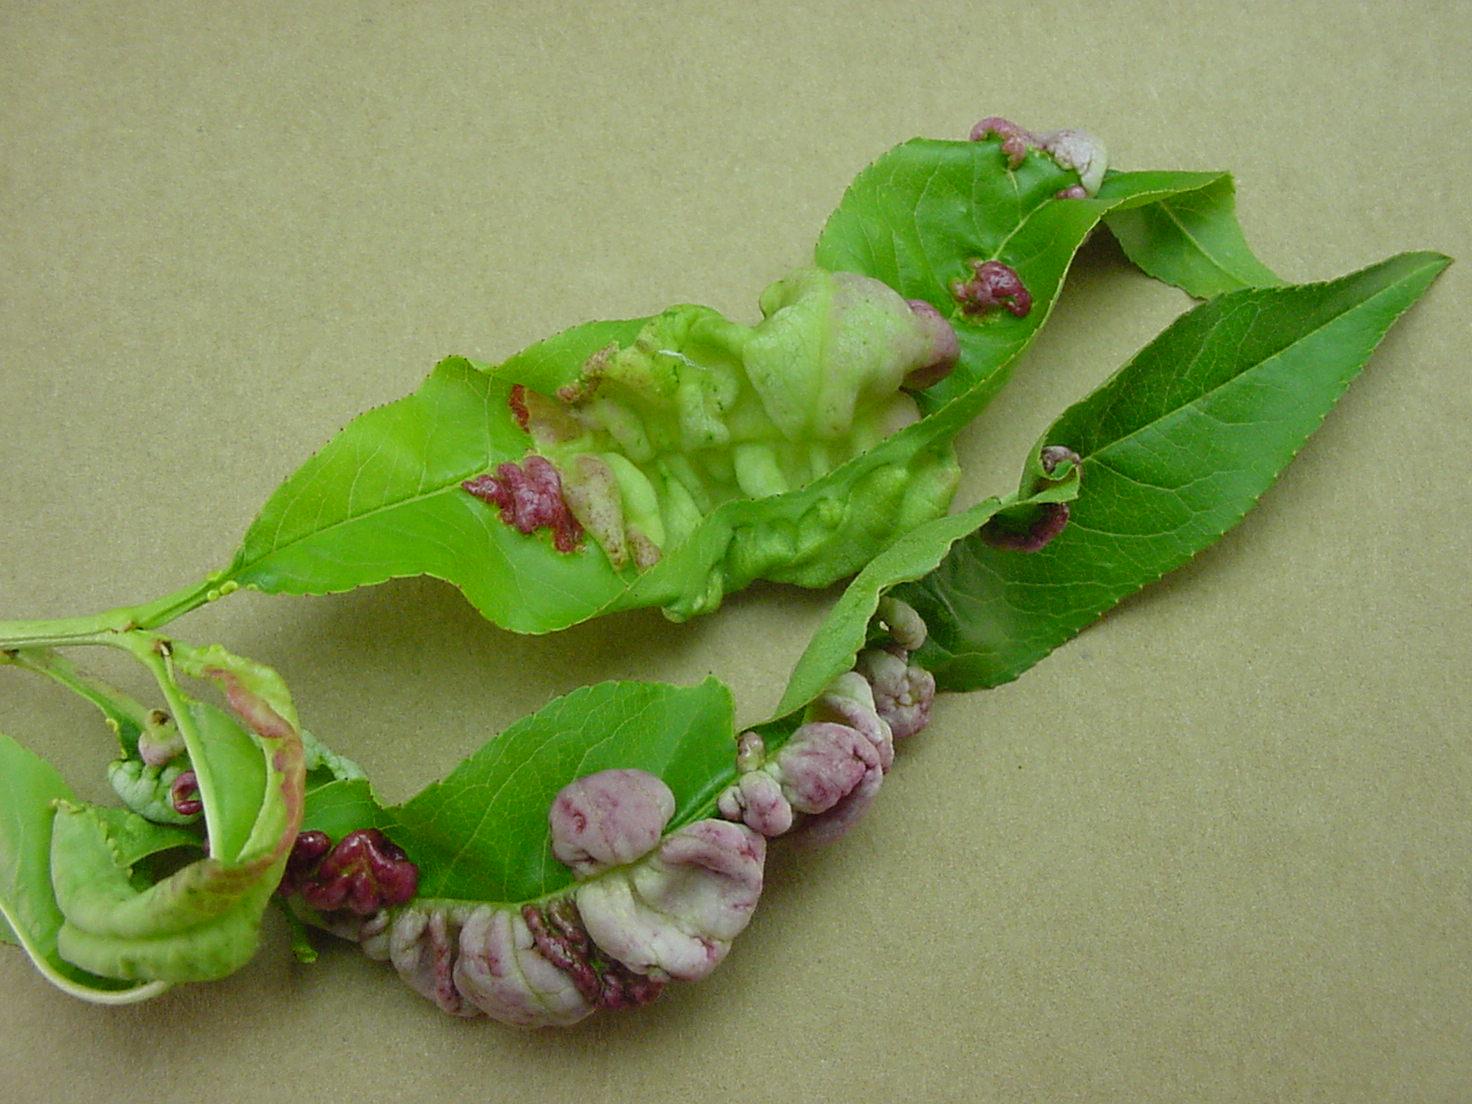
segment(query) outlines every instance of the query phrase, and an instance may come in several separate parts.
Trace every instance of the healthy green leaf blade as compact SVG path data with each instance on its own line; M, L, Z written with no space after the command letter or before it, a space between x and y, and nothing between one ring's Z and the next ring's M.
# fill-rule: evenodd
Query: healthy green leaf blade
M373 827L388 831L392 823L374 794L371 786L366 778L334 780L307 790L301 832L315 830L324 832L335 841L354 830Z
M1242 519L1323 419L1393 322L1415 302L1449 261L1439 254L1410 252L1329 283L1232 292L1201 305L1177 320L1099 390L1067 411L1043 436L1043 442L1071 447L1082 456L1082 488L1065 531L1042 551L1029 554L999 550L973 538L956 544L936 572L894 591L925 617L932 636L918 657L945 690L967 690L996 685L1014 678L1124 597L1183 563Z
M1234 181L1225 173L1208 186L1146 205L1113 213L1104 220L1131 261L1150 276L1181 288L1194 297L1204 298L1244 288L1278 286L1283 282L1251 252L1236 217ZM1109 197L1115 185L1115 178L1106 178L1100 197Z
M558 791L572 780L603 769L636 768L658 775L672 788L677 804L673 827L705 808L734 772L735 738L730 692L714 678L690 688L651 683L609 682L582 689L555 700L494 738L442 780L386 814L393 822L392 837L420 867L419 897L513 903L534 899L572 884L572 872L552 857L547 814Z

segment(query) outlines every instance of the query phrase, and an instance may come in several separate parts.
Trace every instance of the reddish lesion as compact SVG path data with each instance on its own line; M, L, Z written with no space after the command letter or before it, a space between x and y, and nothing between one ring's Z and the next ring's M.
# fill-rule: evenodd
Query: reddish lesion
M972 129L969 136L971 141L981 141L994 136L1001 140L1001 150L1007 158L1009 169L1016 169L1021 165L1029 149L1039 145L1041 140L1037 135L1003 117L991 116L980 120Z
M1027 316L1032 308L1032 298L1015 269L997 260L974 259L969 262L972 272L971 278L953 280L949 286L952 294L966 315L983 315L1002 308L1019 318Z
M507 401L509 407L519 427L524 431L529 431L530 415L526 401L526 388L520 384L515 384L510 390Z
M171 804L175 812L183 816L192 816L203 811L203 804L196 772L191 769L183 771L175 778L170 787Z
M523 906L521 911L539 953L570 978L584 1000L595 1007L609 1009L638 1007L656 1000L665 986L662 981L634 971L602 955L589 936L571 898L563 898L540 908L530 904Z
M526 457L520 465L510 462L499 464L494 473L487 473L463 482L461 487L474 497L499 508L501 520L527 535L545 527L552 531L554 547L560 552L569 553L577 549L583 535L582 527L571 513L563 496L561 478L555 467L544 457L534 454ZM514 400L511 409L518 413ZM521 414L527 409L522 401Z
M997 524L995 519L982 528L981 535L987 544L999 549L1029 553L1041 551L1066 528L1070 515L1068 503L1043 503L1032 523L1024 530L1009 529Z
M417 892L418 869L408 856L379 830L370 828L351 831L334 846L328 834L315 830L300 833L294 843L278 890L284 895L299 894L309 906L325 913L345 909L359 916L370 916L382 908L407 904Z

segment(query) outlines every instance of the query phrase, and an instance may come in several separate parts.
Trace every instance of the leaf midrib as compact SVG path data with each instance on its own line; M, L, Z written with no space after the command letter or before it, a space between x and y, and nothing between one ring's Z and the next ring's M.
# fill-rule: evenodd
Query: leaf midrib
M417 493L343 518L328 525L305 532L284 542L277 543L274 537L270 549L252 560L232 564L224 579L233 579L238 575L257 567L272 557L299 544L348 525L439 496L456 488L466 479L487 469L490 459L488 454L485 462L455 476L427 492ZM489 417L488 393L482 400ZM354 477L355 482L361 472L361 467ZM411 397L417 400L421 397L417 393Z
M1427 261L1372 295L1358 302L1354 306L1295 338L1269 356L1254 362L1215 386L1198 394L1188 402L1174 407L1162 414L1137 426L1125 435L1111 440L1092 450L1084 459L1104 455L1142 433L1170 419L1186 409L1198 405L1217 393L1234 385L1247 375L1273 363L1293 348L1349 316L1359 312L1400 287L1409 279L1436 265L1436 261ZM1337 281L1325 281L1318 284L1300 285L1305 288L1322 287ZM1244 294L1252 294L1262 289L1245 289Z
M1242 282L1241 277L1218 260L1186 226L1175 212L1170 199L1160 201L1159 207L1186 239L1211 266L1223 275L1235 281Z

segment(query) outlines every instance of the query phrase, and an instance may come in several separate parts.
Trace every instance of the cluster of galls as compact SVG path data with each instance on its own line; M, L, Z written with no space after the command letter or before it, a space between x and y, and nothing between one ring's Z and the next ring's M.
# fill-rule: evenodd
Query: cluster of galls
M1034 133L1004 118L992 116L983 119L973 127L969 137L973 142L997 137L1009 171L1021 167L1030 149L1047 154L1059 167L1079 173L1080 182L1057 191L1055 199L1080 199L1094 196L1101 186L1107 166L1107 153L1099 141L1081 130L1065 129L1042 133ZM999 260L975 258L967 262L972 271L968 278L951 280L949 288L958 306L967 316L983 316L1002 309L1021 319L1031 312L1032 297L1016 270Z
M738 746L738 780L721 795L717 804L721 814L769 837L784 834L795 827L805 840L824 843L844 834L871 804L894 760L894 741L916 734L928 723L935 692L934 678L928 671L909 662L909 654L925 640L926 626L912 607L888 597L881 602L878 620L888 631L890 644L860 652L855 669L837 678L807 710L803 722L774 756L768 759L763 738L756 732L743 733Z
M993 116L984 118L973 127L969 135L970 141L980 141L993 137L1001 139L1001 150L1007 160L1007 168L1014 170L1021 166L1029 150L1036 149L1046 154L1062 168L1077 171L1081 182L1057 192L1057 198L1066 199L1091 197L1097 193L1107 169L1107 152L1099 140L1086 132L1074 129L1063 129L1041 133L1034 133L1004 118Z
M559 792L547 813L552 852L577 877L576 887L556 898L515 906L474 905L426 907L409 904L418 874L402 852L373 829L351 833L334 848L323 832L303 832L289 861L282 892L299 894L334 932L357 940L370 957L389 960L409 986L453 1016L485 1015L518 1026L569 1025L599 1009L630 1008L651 1002L670 980L697 981L715 969L752 916L762 890L767 838L796 827L808 839L834 839L867 808L893 761L894 741L919 731L928 721L935 688L932 676L907 660L925 639L925 625L911 607L886 598L877 615L890 643L860 653L854 670L842 675L808 708L804 721L770 761L757 734L745 733L738 744L739 781L719 798L722 819L699 820L666 835L677 801L667 785L649 771L609 769L574 780Z
M600 1009L630 1008L655 1000L668 980L698 980L715 968L750 918L761 892L766 840L745 826L717 820L700 821L663 836L676 804L662 780L642 770L608 770L578 779L560 792L548 814L554 854L572 867L580 882L567 896L517 907L482 905L400 908L332 929L359 942L370 957L389 960L409 986L450 1014L469 1017L483 1014L517 1026L569 1025Z
M300 832L294 844L278 891L285 896L296 894L310 907L322 913L345 911L356 917L372 917L381 910L409 903L418 889L418 869L405 852L376 829L361 829L347 833L335 846L327 834L320 831Z

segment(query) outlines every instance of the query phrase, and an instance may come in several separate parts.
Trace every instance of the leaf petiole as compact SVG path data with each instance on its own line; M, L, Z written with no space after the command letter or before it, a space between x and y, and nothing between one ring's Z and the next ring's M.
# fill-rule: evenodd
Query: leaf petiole
M30 648L116 644L116 636L133 630L158 628L191 611L238 589L237 585L217 573L196 583L152 601L133 606L119 607L93 615L47 620L0 621L0 653Z

